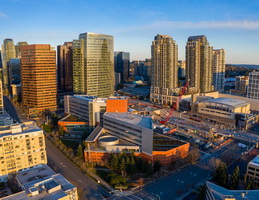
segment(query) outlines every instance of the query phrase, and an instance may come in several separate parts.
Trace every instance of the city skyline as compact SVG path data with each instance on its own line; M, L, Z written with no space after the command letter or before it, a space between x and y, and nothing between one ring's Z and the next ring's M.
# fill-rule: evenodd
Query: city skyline
M56 48L59 45L77 38L78 34L86 32L100 33L114 36L115 51L121 51L130 52L131 56L131 60L143 60L151 57L151 43L156 34L171 35L179 46L179 60L185 60L185 46L189 36L200 35L206 35L212 47L216 49L224 48L227 54L226 63L237 64L259 64L259 59L256 53L259 49L258 43L259 23L259 2L251 0L245 2L240 0L236 1L234 5L232 1L217 2L205 1L194 2L189 0L175 3L170 1L157 2L157 0L147 1L137 1L123 2L99 0L95 2L85 1L79 1L74 2L57 0L53 1L48 0L43 2L23 0L4 0L0 2L0 19L1 31L0 42L7 38L12 38L16 44L21 41L26 41L30 44L50 44Z

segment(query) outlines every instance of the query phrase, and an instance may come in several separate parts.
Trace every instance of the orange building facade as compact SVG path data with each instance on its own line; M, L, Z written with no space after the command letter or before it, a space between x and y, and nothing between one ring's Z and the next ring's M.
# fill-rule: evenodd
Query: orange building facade
M190 146L190 143L187 143L182 145L171 149L166 151L154 151L152 152L152 156L144 153L143 152L139 153L140 152L134 152L135 156L140 156L145 159L152 162L153 163L156 161L161 161L159 162L163 165L168 165L175 159L180 158L184 158L188 155ZM96 163L100 163L105 162L109 155L109 153L104 151L100 151L96 150L98 151L84 151L84 157L85 161Z
M27 110L29 114L37 114L46 110L55 111L57 108L57 102L56 98L57 94L56 77L56 53L54 49L50 45L38 44L32 45L26 45L21 47L21 71L22 93L22 99L23 105Z
M108 98L106 101L106 112L128 112L128 98L124 98L126 97L122 98Z

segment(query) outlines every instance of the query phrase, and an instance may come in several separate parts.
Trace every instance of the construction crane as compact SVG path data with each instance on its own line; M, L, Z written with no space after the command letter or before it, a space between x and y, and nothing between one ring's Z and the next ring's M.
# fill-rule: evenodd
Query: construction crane
M185 85L183 88L182 86L182 88L176 102L173 107L170 111L165 120L160 121L161 124L166 124L168 121L172 116L174 111L179 103L181 99L183 94L185 94L187 88L189 84L189 80L188 80Z

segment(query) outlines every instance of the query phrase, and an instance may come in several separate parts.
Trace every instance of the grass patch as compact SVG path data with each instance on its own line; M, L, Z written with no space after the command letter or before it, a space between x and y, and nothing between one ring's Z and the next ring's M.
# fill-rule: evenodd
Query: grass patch
M75 150L77 149L80 142L78 141L76 141L66 140L63 139L61 140L63 144L67 146L69 148L71 148Z

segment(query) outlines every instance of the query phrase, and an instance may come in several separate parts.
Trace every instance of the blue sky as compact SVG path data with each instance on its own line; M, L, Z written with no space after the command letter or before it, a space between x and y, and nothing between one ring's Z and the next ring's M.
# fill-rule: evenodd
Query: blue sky
M179 53L179 59L185 59L185 45L188 37L192 35L206 35L211 45L215 48L224 48L227 53L227 63L244 64L259 64L259 0L151 0L41 0L0 0L0 44L6 38L12 38L16 43L20 41L26 41L31 44L37 43L46 44L50 44L55 47L63 42L77 39L79 34L85 32L93 32L113 35L115 43L115 50L126 51L130 52L131 59L144 59L150 57L151 42L156 34L164 34L172 36L178 45Z

